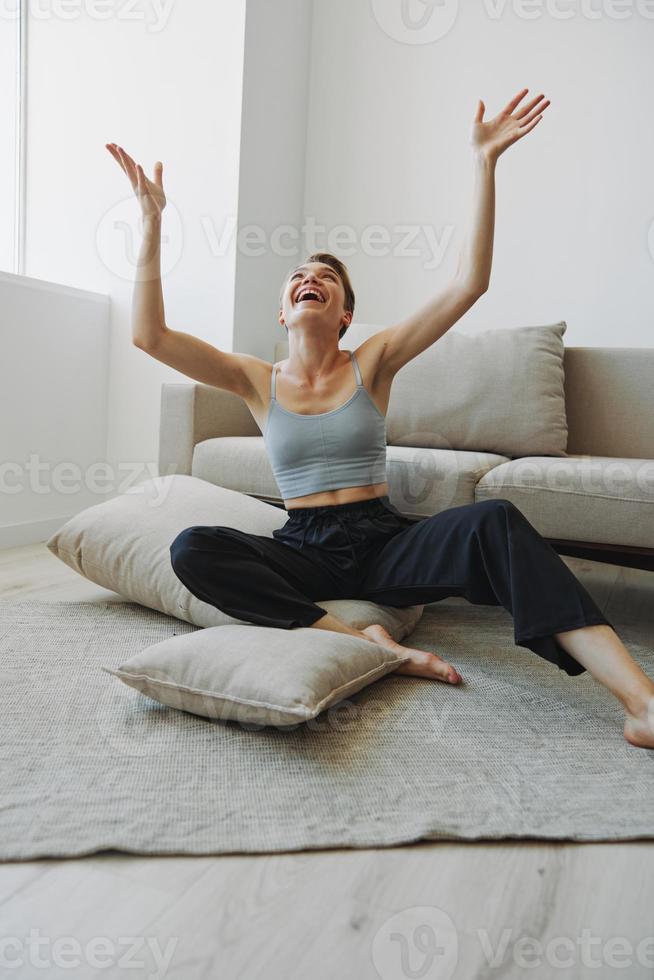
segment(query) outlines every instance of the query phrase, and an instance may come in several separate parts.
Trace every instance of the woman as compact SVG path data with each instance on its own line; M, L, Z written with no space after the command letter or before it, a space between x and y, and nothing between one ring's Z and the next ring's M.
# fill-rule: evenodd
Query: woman
M276 366L250 355L223 352L193 336L170 329L165 322L160 276L161 214L165 205L161 162L156 162L153 182L117 144L106 145L129 178L142 209L144 238L139 256L133 308L133 344L199 382L232 391L244 399L262 431L269 456L289 517L271 538L223 526L193 526L181 532L169 548L174 571L193 595L240 620L282 628L309 627L347 633L395 650L410 659L397 672L457 684L462 680L456 668L435 654L401 646L378 624L357 631L323 610L315 600L359 597L396 607L427 603L458 594L473 603L503 605L514 617L515 640L573 676L587 670L622 702L626 715L623 734L632 745L654 748L654 684L629 655L610 623L556 552L512 503L504 498L455 507L415 522L403 517L389 501L385 470L385 415L394 374L454 325L489 287L494 229L494 171L500 154L536 127L549 103L542 94L519 108L528 90L523 88L493 120L484 121L485 106L480 100L471 131L474 184L472 224L454 279L425 308L398 325L380 331L350 352L337 346L353 319L354 295L345 265L328 253L315 254L289 274L281 291L279 321L288 332L289 358Z

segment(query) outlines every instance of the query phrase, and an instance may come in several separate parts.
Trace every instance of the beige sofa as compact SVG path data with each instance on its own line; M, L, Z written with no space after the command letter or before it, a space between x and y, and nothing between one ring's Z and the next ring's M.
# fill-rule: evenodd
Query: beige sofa
M550 328L544 350L536 350L549 374L546 385L538 374L527 376L530 365L516 360L507 376L506 355L490 358L473 337L446 335L403 368L394 379L387 414L387 469L390 500L407 516L424 517L455 506L498 497L512 500L559 553L654 570L654 349L563 347L564 322L558 329ZM231 393L198 383L162 385L159 475L187 474L283 507L258 426L244 401ZM355 349L379 327L353 323L342 341L343 349ZM274 362L282 361L289 354L286 340L275 345ZM535 453L530 455L529 427L534 430ZM464 371L474 373L463 381Z

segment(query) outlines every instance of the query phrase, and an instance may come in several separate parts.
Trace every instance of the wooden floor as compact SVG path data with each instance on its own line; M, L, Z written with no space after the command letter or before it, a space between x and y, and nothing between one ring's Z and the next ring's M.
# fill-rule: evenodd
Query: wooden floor
M79 859L0 864L0 976L23 978L165 977L177 980L314 980L372 980L504 978L588 978L654 979L654 843L558 844L525 841L490 843L430 843L384 849L336 850L253 856L144 858L111 852ZM0 552L0 596L52 600L120 600L119 596L83 580L39 544ZM654 623L654 573L565 558L609 618ZM39 938L39 950L28 939Z

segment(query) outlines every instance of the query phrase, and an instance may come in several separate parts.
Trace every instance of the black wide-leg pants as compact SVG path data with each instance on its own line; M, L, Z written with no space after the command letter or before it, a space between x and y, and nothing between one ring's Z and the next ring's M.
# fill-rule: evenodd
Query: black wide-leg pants
M515 643L531 650L573 676L586 669L560 646L553 634L599 623L613 626L562 559L509 499L493 499L455 507L416 521L405 517L384 497L342 505L290 509L287 522L270 537L223 526L192 526L179 533L169 548L174 572L192 594L238 620L285 629L309 626L327 613L315 602L338 598L359 598L394 607L433 603L451 596L462 596L474 604L502 605L513 617Z

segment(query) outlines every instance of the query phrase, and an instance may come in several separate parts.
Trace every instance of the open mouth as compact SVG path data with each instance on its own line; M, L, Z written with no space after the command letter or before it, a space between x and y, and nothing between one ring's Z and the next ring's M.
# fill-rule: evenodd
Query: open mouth
M325 298L317 290L310 288L304 288L298 295L296 301L297 303L306 302L317 302L323 304L325 303Z

